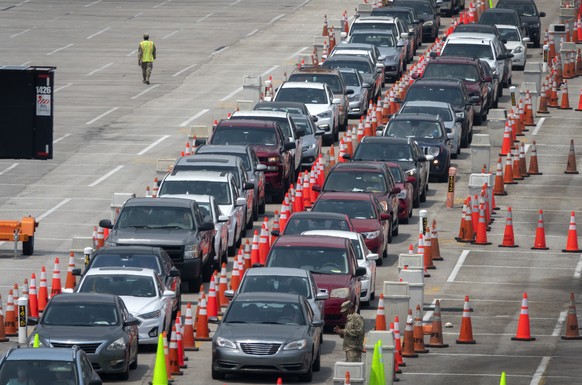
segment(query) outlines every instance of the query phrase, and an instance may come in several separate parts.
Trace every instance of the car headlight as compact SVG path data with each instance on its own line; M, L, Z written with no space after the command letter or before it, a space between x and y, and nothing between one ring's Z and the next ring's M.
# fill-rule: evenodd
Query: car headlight
M184 249L184 259L190 259L199 258L199 245L197 244L194 244L190 245L186 245Z
M387 211L388 211L388 202L386 201L381 201L380 203L384 210Z
M380 235L380 231L378 229L377 231L367 232L365 232L361 233L364 238L369 239L373 239L379 236Z
M283 349L284 350L299 350L304 349L307 345L307 341L306 339L302 339L300 340L294 341L287 344Z
M511 51L514 53L518 53L518 54L523 52L523 48L522 46L518 46Z
M279 162L279 157L275 157L277 156L273 157L269 157L267 160L268 163L275 163Z
M126 345L125 341L123 337L120 337L109 345L106 350L122 350L126 349Z
M440 148L438 147L428 147L428 154L434 156L434 157L438 156L440 152Z
M464 112L455 112L455 116L459 118L464 118Z
M416 175L417 171L416 167L411 169L407 170L405 173L411 176L412 176Z
M323 118L330 118L332 116L332 112L329 110L324 112L323 112L319 114L317 114L318 117Z
M432 26L434 23L432 20L431 21L427 21L423 23L423 26Z
M348 288L335 288L337 289L332 289L329 296L331 297L329 298L348 298L350 293L350 289Z
M406 199L407 193L407 191L405 190L401 190L397 195L398 198L401 199Z
M232 349L237 349L236 344L232 341L222 337L218 337L216 340L216 343L218 347Z
M309 151L315 149L316 145L316 143L311 143L313 144L307 145L302 147L302 151L304 152Z
M145 319L153 319L158 318L161 314L161 310L157 310L155 311L143 314L138 315L138 317Z

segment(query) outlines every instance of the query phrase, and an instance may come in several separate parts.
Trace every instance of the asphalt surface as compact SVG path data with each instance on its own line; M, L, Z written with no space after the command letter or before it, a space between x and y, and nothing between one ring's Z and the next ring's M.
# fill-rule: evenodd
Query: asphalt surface
M344 9L352 16L357 1L295 0L280 2L249 0L203 2L175 1L0 1L0 65L55 65L55 159L48 161L0 160L0 219L16 219L29 214L40 220L33 257L12 256L12 243L0 243L0 292L5 300L9 289L46 265L49 275L55 257L61 257L61 267L64 271L73 236L90 236L99 219L111 217L110 202L114 192L136 193L140 197L156 175L156 160L175 158L184 147L190 124L210 124L236 108L236 100L243 99L242 82L243 76L272 76L277 86L293 68L298 54L311 52L314 36L320 35L324 13L331 19L339 19ZM532 176L516 185L507 186L508 196L495 198L500 209L487 236L492 246L474 246L455 242L460 220L462 200L467 196L472 151L466 148L453 165L458 168L454 209L445 208L446 184L431 183L427 201L421 205L438 223L442 260L425 283L425 307L440 298L443 322L451 322L454 327L445 329L444 338L451 346L407 361L399 382L419 384L497 384L502 370L507 372L507 384L570 384L579 382L582 374L580 341L562 341L563 320L570 291L580 295L581 255L563 253L571 210L580 211L580 175L564 175L570 139L580 142L579 112L555 110L522 138L527 144L536 139L541 176ZM221 382L210 380L210 343L202 343L199 352L188 353L188 367L175 383L204 384L268 384L276 382L275 376L236 376ZM397 256L417 241L418 222L415 216L409 225L402 225L383 267L378 268L376 291L381 292L381 281L397 279ZM314 384L332 384L333 362L344 359L339 337L326 333L323 349L321 372L314 373ZM135 51L143 33L148 31L158 50L150 86L143 85ZM464 295L471 297L473 330L477 345L456 345ZM532 335L538 339L531 342L514 342L522 295L528 293ZM129 385L149 382L155 354L143 352L138 369L130 373ZM517 249L500 249L507 207L512 207ZM538 210L543 208L548 251L532 250ZM538 2L538 7L547 13L542 27L558 22L558 3L547 0ZM577 107L580 78L569 82L571 105ZM372 329L377 301L373 301L371 307L361 311ZM541 61L541 50L529 48L529 62ZM490 169L495 170L498 148L491 148ZM513 84L518 86L524 80L522 71L514 71ZM197 295L185 294L183 303L197 300ZM486 125L475 127L475 133L489 133ZM0 344L0 351L6 351L14 340ZM509 105L508 90L499 106ZM280 205L268 205L269 216ZM443 18L441 32L451 19ZM297 382L291 376L283 382Z

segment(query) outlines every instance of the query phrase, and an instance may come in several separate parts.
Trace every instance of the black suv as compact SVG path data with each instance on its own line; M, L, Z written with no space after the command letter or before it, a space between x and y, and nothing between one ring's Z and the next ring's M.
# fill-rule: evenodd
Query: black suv
M393 0L392 5L395 6L408 7L414 9L418 18L422 24L422 30L423 42L431 41L435 41L438 36L441 21L440 18L440 11L432 1L426 0Z
M352 160L366 162L372 161L381 162L392 162L400 164L407 175L416 178L413 182L414 187L413 202L413 207L419 207L420 203L426 201L426 194L428 190L428 181L430 169L429 161L422 149L414 139L410 138L402 139L404 138L381 137L365 136L358 146Z
M395 186L395 182L387 165L380 160L380 162L361 162L339 163L331 169L325 181L324 185L320 188L316 184L315 188L324 192L355 192L370 193L376 197L386 212L390 214L390 221L389 242L392 242L392 235L397 235L399 230L398 223L398 209L399 205L398 194L402 190ZM344 158L349 159L349 155Z
M471 98L463 81L456 79L440 78L442 79L435 78L433 79L421 79L417 80L410 86L405 98L404 102L411 101L420 101L424 100L445 102L450 103L454 110L457 118L461 119L462 128L461 145L465 149L472 140L474 114L473 104L480 100L477 96Z
M108 219L104 219L99 222L100 227L112 229L106 241L106 246L118 246L133 245L156 246L164 249L180 272L183 282L187 284L189 291L197 292L202 282L209 280L213 271L215 254L214 246L215 227L213 222L204 222L199 206L195 201L189 199L171 198L133 198L126 201L115 224Z
M479 24L492 25L498 24L499 25L513 25L520 29L522 33L522 36L529 36L528 29L528 24L522 20L520 16L514 9L500 8L490 8L486 9L480 17L478 22Z
M424 114L405 113L396 115L391 118L383 132L384 137L414 138L421 147L424 153L430 161L430 176L436 177L439 182L445 182L448 178L448 170L450 166L451 150L451 143L446 131L443 121L439 116ZM429 154L433 159L428 158Z
M540 47L541 33L541 18L546 16L545 12L539 12L535 3L534 0L499 0L495 8L506 9L512 9L516 11L520 17L522 22L526 22L530 40L535 48ZM503 22L498 24L504 24Z

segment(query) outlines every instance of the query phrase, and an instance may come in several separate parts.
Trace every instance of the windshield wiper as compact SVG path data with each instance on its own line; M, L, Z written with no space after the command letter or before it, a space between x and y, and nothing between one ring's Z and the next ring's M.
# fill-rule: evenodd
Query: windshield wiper
M169 225L165 226L156 226L157 229L184 229L183 227L175 225Z
M283 324L285 323L281 323L274 321L263 321L259 323L264 324Z
M244 321L236 320L235 321L231 321L225 322L229 324L231 323L235 324L236 323L242 323L246 324L248 322Z
M151 229L151 227L147 225L132 225L130 226L125 226L128 228L140 228Z

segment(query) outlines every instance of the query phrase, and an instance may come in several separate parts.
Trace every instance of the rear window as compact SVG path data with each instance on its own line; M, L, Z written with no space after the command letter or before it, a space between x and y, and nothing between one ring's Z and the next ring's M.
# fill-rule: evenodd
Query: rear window
M354 159L360 160L379 161L411 161L412 157L410 147L408 144L400 143L360 143L354 155Z
M358 192L381 193L386 192L386 182L383 174L375 172L360 172L362 171L346 172L331 172L328 176L323 189L325 191L332 192Z
M189 229L194 229L195 223L189 208L181 207L151 206L126 206L122 211L118 220L115 225L116 229L132 228L137 229ZM173 194L185 194L185 192L176 192ZM185 189L181 188L176 191L184 191ZM200 191L198 194L202 194Z
M414 9L417 14L421 13L428 14L432 14L433 10L429 3L421 2L411 2L404 0L406 1L395 1L394 0L393 5L398 6L402 6Z
M299 268L310 271L317 274L346 274L349 272L347 255L347 250L339 248L319 248L296 246L292 247L276 246L271 249L267 263L267 267L288 267Z
M214 197L216 202L220 205L228 205L232 203L229 185L227 181L222 182L200 181L176 180L166 180L162 185L159 194L164 195L192 194L209 195Z
M312 212L327 212L336 213L338 212L346 215L350 218L359 219L375 219L377 218L375 210L373 209L372 202L368 200L346 200L324 199L318 201L313 208Z
M502 40L513 41L519 41L519 34L517 30L518 29L508 28L504 28L498 27L499 32Z
M312 298L307 277L295 276L263 275L251 276L253 275L246 275L239 289L239 293L256 292L272 292L297 294L301 295L308 299Z
M395 24L382 22L374 23L365 22L367 23L360 23L356 22L352 24L351 29L353 31L366 30L375 29L388 31L394 33L392 34L397 34L397 28Z
M154 270L159 274L162 273L159 261L155 255L145 255L139 254L127 255L104 253L106 254L99 254L94 257L90 268L109 267L133 267L148 268Z
M447 102L453 105L459 106L464 104L463 96L461 90L455 87L441 87L419 86L412 86L407 93L406 98L407 101L414 101L423 100Z
M333 93L343 93L343 90L341 86L341 80L336 75L326 74L314 74L300 73L296 73L289 76L289 81L298 82L324 83L328 85Z
M284 232L285 235L293 235L300 234L306 231L313 230L332 230L351 231L348 224L345 220L314 218L291 218L286 225Z
M424 78L452 78L464 80L471 82L475 82L479 79L479 75L477 67L471 64L437 63L429 63L422 76Z
M228 172L232 173L235 179L237 186L241 185L240 175L238 167L229 167L218 165L212 165L208 164L204 165L197 165L194 163L189 163L185 162L181 164L175 165L172 171L215 171Z
M360 80L356 74L357 73L349 72L342 72L342 75L347 86L358 87L362 86L361 85Z
M493 55L492 48L489 44L471 44L467 43L459 44L450 43L445 46L441 54L443 56L452 56L471 57L483 59L494 59Z
M371 33L369 34L357 33L352 35L350 39L350 43L358 43L369 44L373 45L377 47L396 47L396 42L394 36L390 34L377 34Z
M452 121L453 118L448 108L433 107L425 106L404 106L400 111L400 113L411 113L418 114L422 113L434 116L439 116L445 121Z
M499 24L514 25L518 26L518 22L515 16L515 14L502 12L485 12L479 19L479 24L486 24L490 25Z
M307 104L327 104L328 102L324 89L310 88L299 88L285 87L278 90L276 97L276 101L300 102Z
M384 136L393 137L399 137L404 138L408 137L417 138L434 139L443 138L443 133L439 124L435 122L418 120L397 120L390 120Z
M279 117L257 116L249 116L239 115L241 116L235 114L230 118L234 120L239 120L243 119L248 120L269 121L273 121L278 123L283 133L287 138L292 136L291 132L291 128L289 122L287 118Z
M210 144L223 145L258 145L275 146L278 144L275 130L271 129L264 129L244 127L246 128L221 126L219 125L215 130L212 136Z

